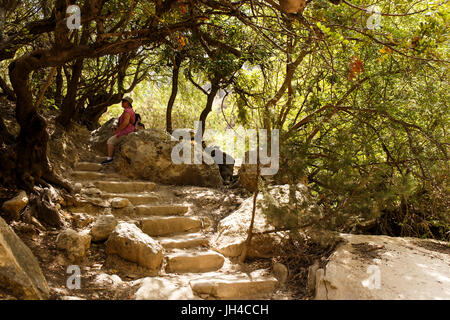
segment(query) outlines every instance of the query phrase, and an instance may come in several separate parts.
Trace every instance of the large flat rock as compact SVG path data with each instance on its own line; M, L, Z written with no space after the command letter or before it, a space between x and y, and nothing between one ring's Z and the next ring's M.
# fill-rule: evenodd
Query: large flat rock
M450 299L450 247L448 243L412 238L396 238L385 236L352 235L345 234L340 235L347 241L338 246L323 269L319 269L316 273L316 299L343 300L355 300L359 299L378 300L390 299L413 300Z
M49 299L49 288L45 278L39 265L38 261L31 251L5 222L1 217L0 220L0 286L18 298L23 299Z
M195 293L201 296L208 296L217 299L249 299L264 298L273 293L278 283L277 279L272 276L264 275L258 270L248 274L242 274L220 275L219 274L190 281L192 289Z

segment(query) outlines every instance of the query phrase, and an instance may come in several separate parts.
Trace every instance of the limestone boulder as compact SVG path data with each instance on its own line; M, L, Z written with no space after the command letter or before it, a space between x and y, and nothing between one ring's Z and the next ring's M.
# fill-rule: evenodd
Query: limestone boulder
M38 261L31 251L5 222L1 217L0 220L0 287L20 299L49 299L49 288Z
M104 273L100 273L94 278L93 283L94 283L96 287L103 288L107 288L116 290L120 288L123 284L123 282L119 276L117 275L111 275Z
M69 259L74 262L82 260L85 256L87 252L90 247L91 241L91 237L86 231L78 232L74 230L70 229L66 229L59 233L56 240L56 245L58 249L65 250Z
M93 242L102 241L107 240L110 235L114 230L118 223L117 219L112 215L103 215L99 217L98 217L91 229L90 233Z
M341 237L346 241L338 246L329 258L325 267L317 270L315 278L316 282L315 299L342 300L446 300L450 299L450 248L449 243L413 238L397 238L385 236L353 235L343 233Z
M112 118L101 126L101 127L93 131L91 134L90 142L96 150L106 155L107 153L107 141L113 134L113 127L117 124L118 120L116 118Z
M228 257L236 257L240 255L247 237L248 228L251 222L252 208L253 200L250 198L243 202L239 209L234 212L227 217L221 220L218 226L218 235L216 239L214 239L212 245L215 250ZM248 252L248 256L253 257L270 257L274 249L279 244L279 240L274 234L268 234L266 235L254 235L252 239L252 244L250 249ZM254 223L254 233L266 231L272 228L268 223L267 220L260 210L256 211Z
M213 159L206 154L203 155L203 163L201 157L197 157L200 164L194 164L194 142L186 141L182 142L172 141L170 135L162 131L154 129L150 129L128 134L118 146L116 152L116 160L114 164L117 170L123 174L133 178L153 181L166 184L185 185L192 185L208 187L217 187L222 185L222 181L219 170ZM191 151L190 154L186 154L186 159L190 159L190 165L177 160L177 155L183 155L181 146Z
M9 200L4 202L2 206L2 210L8 214L11 217L15 219L19 219L21 211L25 208L29 201L29 199L25 191L20 191L16 196Z
M128 261L134 262L141 266L145 267L152 270L158 270L161 268L163 260L163 248L158 242L143 232L134 224L122 222L118 224L111 235L109 237L106 243L106 250L108 254L116 255Z
M294 186L295 191L291 191L291 186L287 185L279 186L274 186L269 192L269 196L271 201L269 206L267 200L262 194L258 194L253 230L254 234L249 252L248 253L249 257L267 258L273 256L280 243L281 238L284 234L283 232L263 234L261 233L266 231L284 227L284 223L294 223L304 210L310 210L311 205L302 209L293 206L292 201L307 201L306 193L307 189L304 185L300 185ZM253 196L243 201L238 209L219 222L217 236L212 242L213 248L225 256L230 257L235 257L240 255L246 238L251 221L253 204Z

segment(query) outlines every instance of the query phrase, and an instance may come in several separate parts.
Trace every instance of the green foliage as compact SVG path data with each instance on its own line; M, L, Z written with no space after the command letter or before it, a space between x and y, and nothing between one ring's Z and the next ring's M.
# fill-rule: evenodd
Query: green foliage
M310 222L341 231L358 231L369 222L372 227L364 232L433 237L449 239L448 140L449 63L448 46L449 11L447 3L420 1L413 4L406 0L372 2L353 0L348 4L333 5L329 0L309 1L304 11L296 18L279 13L267 1L215 2L174 2L170 9L160 15L157 1L106 1L102 10L102 28L111 31L106 40L110 45L122 41L141 40L139 49L85 59L76 101L89 101L93 95L104 92L106 96L131 88L136 112L140 113L147 127L165 128L166 109L171 91L171 80L175 54L183 57L179 79L179 89L172 115L174 128L192 128L206 104L206 93L213 82L219 85L222 96L216 99L206 123L207 128L221 130L242 125L248 128L266 128L282 130L280 169L273 182L295 184L308 181L309 192L319 203L321 214L307 213L294 195L287 207L271 207L267 214L290 227ZM4 52L16 52L16 57L53 44L53 34L31 35L25 24L50 14L39 1L27 1L7 17L4 33L14 36L17 42L3 48ZM369 29L366 23L372 14L366 10L370 4L376 4L383 13L380 29ZM35 98L49 76L42 69L31 76L30 84ZM42 109L55 106L56 84L52 82L42 103ZM101 45L98 20L93 19L89 45ZM121 105L111 105L99 121L105 121L122 113ZM66 93L73 60L64 65L64 80L62 94ZM75 45L80 39L80 31L72 31L69 38ZM0 69L2 78L7 78L7 63L1 62ZM128 57L121 71L116 68ZM191 83L189 76L203 91Z

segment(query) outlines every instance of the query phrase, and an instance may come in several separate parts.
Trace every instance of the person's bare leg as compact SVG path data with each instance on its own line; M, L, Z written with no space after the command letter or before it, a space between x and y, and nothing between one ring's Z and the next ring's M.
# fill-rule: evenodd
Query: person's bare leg
M112 158L114 150L114 145L112 144L108 144L108 158Z

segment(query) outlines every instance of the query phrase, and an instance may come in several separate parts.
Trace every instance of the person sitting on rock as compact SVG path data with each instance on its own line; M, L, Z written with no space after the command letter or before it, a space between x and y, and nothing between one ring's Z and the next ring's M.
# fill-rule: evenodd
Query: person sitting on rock
M132 108L132 104L133 100L129 97L124 97L122 100L122 106L124 110L122 114L119 119L119 126L113 128L114 135L108 139L107 143L108 149L108 155L107 160L103 161L102 164L107 164L113 160L114 146L119 142L121 137L128 135L130 133L135 131L134 124L136 120L135 114Z
M135 125L134 123L135 130L136 132L140 130L145 130L145 126L141 121L141 116L139 114L135 114L136 118Z

